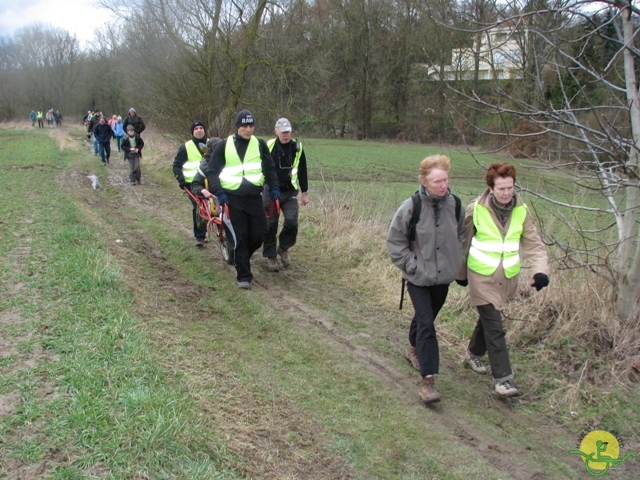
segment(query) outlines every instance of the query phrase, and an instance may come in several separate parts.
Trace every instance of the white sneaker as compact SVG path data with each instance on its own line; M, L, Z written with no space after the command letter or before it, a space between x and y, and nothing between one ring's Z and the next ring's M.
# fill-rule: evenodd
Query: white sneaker
M517 388L512 384L510 380L509 380L495 384L495 390L498 395L502 398L512 397L519 396L519 392Z
M470 368L476 373L481 374L487 374L488 370L480 358L475 357L467 356L466 360L466 365Z

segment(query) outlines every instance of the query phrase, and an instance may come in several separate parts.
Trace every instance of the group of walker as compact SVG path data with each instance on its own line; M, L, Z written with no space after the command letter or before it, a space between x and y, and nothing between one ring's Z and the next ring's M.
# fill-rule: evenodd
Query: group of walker
M88 111L82 122L86 125L88 138L93 137L93 145L94 155L99 155L103 166L109 165L111 154L111 139L115 138L118 152L123 152L123 160L129 162L130 171L129 178L132 185L141 185L142 176L140 163L142 156L142 150L144 146L144 141L141 137L141 133L145 130L146 126L142 118L137 113L134 108L130 108L127 117L123 120L121 116L114 115L108 120L99 109Z
M496 394L501 397L516 397L520 393L515 386L500 312L506 301L516 293L521 264L520 254L526 258L533 272L531 287L539 291L549 284L547 250L538 233L530 213L520 197L515 193L516 169L510 163L493 163L486 172L486 190L462 212L462 207L451 192L448 185L451 165L448 157L436 155L424 159L420 164L419 177L420 219L412 226L415 205L412 197L403 202L395 213L387 235L387 247L391 260L402 272L415 312L409 328L409 345L405 357L422 376L419 396L425 404L441 401L441 396L435 388L435 375L439 373L439 349L435 326L435 318L445 302L450 284L454 281L461 286L468 287L470 300L477 309L479 317L467 348L465 363L477 374L489 373L482 359L487 353Z
M421 375L420 399L427 404L440 401L441 397L435 387L435 375L439 373L439 349L434 320L444 304L452 281L469 289L469 296L479 315L466 352L466 364L477 374L490 373L482 359L487 353L496 394L502 398L520 395L514 384L501 313L504 303L516 293L523 254L533 272L531 287L539 291L550 283L547 251L527 207L515 192L516 170L512 164L501 162L490 165L485 176L487 189L465 209L449 189L450 159L442 154L423 159L419 168L420 191L400 205L391 222L386 243L391 261L400 269L415 311L409 329L409 346L404 356ZM262 245L269 272L279 272L278 254L284 268L291 266L289 251L295 244L298 232L298 193L303 206L309 204L306 158L300 142L291 138L292 126L288 119L280 118L275 125L275 138L265 141L254 136L255 119L248 110L241 110L236 117L236 132L225 139L207 138L205 124L196 120L191 126L191 138L179 147L173 163L173 173L181 189L187 189L197 196L216 199L219 204L228 208L230 221L226 228L232 229L234 263L238 288L250 289L253 278L250 262L252 256ZM197 247L204 247L208 231L197 222L197 204L189 195L192 205L193 231ZM279 211L272 208L274 202L280 205L285 222L278 237Z
M234 231L229 237L234 239L233 262L236 269L237 287L250 290L253 279L250 262L251 256L263 246L263 256L267 259L269 271L277 272L281 269L277 259L279 254L284 269L292 265L289 251L296 243L298 228L298 194L301 190L300 202L303 206L309 204L306 158L300 142L291 138L292 126L288 119L280 118L275 125L276 138L267 142L254 136L255 122L252 113L246 109L237 114L235 125L237 131L225 139L207 138L204 124L198 120L191 125L191 139L180 146L173 162L173 173L181 189L187 189L196 195L208 198L215 196L219 205L228 207L230 223L225 227ZM197 247L204 247L208 231L197 221L198 203L189 197L192 204L193 233ZM280 213L284 216L283 226L279 236L277 235ZM272 209L272 203L279 205L279 209Z

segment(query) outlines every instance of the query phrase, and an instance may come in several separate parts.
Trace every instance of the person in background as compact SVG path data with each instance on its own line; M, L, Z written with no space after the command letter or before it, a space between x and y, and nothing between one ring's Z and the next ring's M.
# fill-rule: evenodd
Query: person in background
M33 109L30 113L29 117L32 123L32 127L35 127L35 123L37 118L37 116L34 110Z
M38 110L37 115L38 128L43 128L44 124L43 126L44 115L42 110Z
M96 109L90 116L88 121L87 128L87 137L92 137L95 126L99 123L99 120L102 115L100 110ZM99 153L99 144L94 134L93 139L93 146L94 154L96 157Z
M142 118L138 116L136 111L134 108L130 108L128 114L123 123L123 128L126 130L127 125L133 125L136 133L140 136L145 129L147 128Z
M122 142L121 148L124 153L124 161L129 160L130 171L129 178L132 185L141 185L141 166L140 162L142 155L142 150L144 146L144 142L140 136L135 132L135 128L131 125L129 125L126 132L126 136Z
M191 191L191 184L200 164L203 160L207 142L206 131L203 123L199 121L194 121L191 126L191 138L179 147L173 162L172 169L175 177L178 182L179 188L183 190L188 189ZM195 245L198 247L204 247L207 233L206 228L199 228L197 220L197 204L189 195L188 197L192 205L192 213L193 231L195 239Z
M254 117L250 111L242 110L237 115L235 124L237 132L218 143L209 159L208 168L208 179L210 190L218 199L220 205L228 205L230 222L235 233L236 242L234 256L238 288L249 289L253 278L250 263L251 255L261 247L268 228L262 200L263 187L266 180L270 188L269 193L271 201L280 200L280 193L277 177L269 149L264 141L254 136Z
M58 110L57 109L54 113L54 118L56 125L57 128L61 127L62 121L62 115L60 111Z
M120 152L123 139L125 134L122 117L121 116L117 116L116 120L112 127L117 146L118 152Z
M447 297L450 284L455 280L463 260L462 242L464 234L464 219L461 211L462 207L450 191L448 185L451 165L448 157L439 154L422 159L419 169L419 188L420 215L415 224L414 239L410 233L414 210L413 198L404 201L397 210L391 222L386 241L391 262L400 269L407 283L407 287L415 312L409 328L409 347L405 356L420 373L422 378L419 394L421 401L427 404L440 401L441 397L435 388L435 375L439 373L439 346L435 328L435 320Z
M98 121L93 130L93 135L98 144L99 152L103 166L109 164L111 150L110 141L113 135L113 130L108 126L105 116L100 116Z
M271 217L268 221L268 231L264 241L263 252L263 257L267 258L269 270L275 272L280 271L276 255L280 255L283 267L289 267L291 263L289 249L295 245L298 232L298 221L299 207L297 194L301 191L300 202L305 207L309 202L306 157L302 147L302 143L291 139L292 126L288 119L280 118L275 125L276 138L268 141L267 145L271 153L278 179L280 192L280 206L284 219L282 230L277 239L277 235L280 215L274 210L270 216L270 210L272 210L268 184L264 186L263 202L266 214Z
M113 127L117 119L117 115L114 114L109 120L108 123L111 129L112 128L113 130Z
M521 266L520 254L527 259L534 273L531 286L539 291L549 284L547 248L539 236L531 215L520 197L515 193L516 169L512 164L499 162L489 166L485 178L488 189L466 208L464 248L466 259L455 282L463 286L468 286L471 303L478 309L479 317L467 348L467 365L475 372L481 374L489 373L481 359L488 353L496 394L501 397L519 396L519 392L513 383L513 376L500 312L507 299L515 295Z

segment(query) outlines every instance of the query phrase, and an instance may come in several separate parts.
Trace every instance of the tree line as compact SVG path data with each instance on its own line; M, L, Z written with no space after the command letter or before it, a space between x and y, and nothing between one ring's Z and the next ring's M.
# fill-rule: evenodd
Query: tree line
M593 209L605 219L599 230L615 232L615 239L605 242L559 212L558 218L583 235L580 247L550 237L565 253L566 267L586 267L610 280L621 319L637 315L640 275L638 148L640 137L640 110L638 106L638 9L628 0L607 0L597 3L584 0L371 0L132 0L127 3L99 0L120 19L101 28L86 49L71 33L37 24L23 29L10 38L0 38L0 120L26 118L32 108L56 108L69 118L97 107L106 112L124 112L132 105L163 132L179 134L196 118L206 123L209 135L227 136L239 108L250 108L258 121L258 131L270 132L274 119L287 115L304 136L452 143L503 150L514 157L535 158L552 168L565 169L579 178L578 183L602 196L602 206L566 204L575 211ZM544 198L546 192L532 192Z

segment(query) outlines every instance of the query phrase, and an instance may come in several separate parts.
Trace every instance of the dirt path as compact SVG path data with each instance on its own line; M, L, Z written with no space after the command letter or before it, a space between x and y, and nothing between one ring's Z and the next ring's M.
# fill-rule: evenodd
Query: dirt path
M242 468L246 475L257 478L362 478L362 472L353 472L350 467L334 457L319 425L284 399L278 399L275 405L264 405L218 364L216 356L203 350L201 342L194 338L193 343L174 358L167 359L167 366L182 371L196 385L214 385L226 400L222 409L211 411L202 398L203 415L225 433L228 448L243 459ZM128 166L118 156L106 169L108 173L105 188L121 190L117 196L91 190L85 171L66 171L59 177L59 185L63 188L80 189L89 215L96 223L96 228L107 231L112 238L128 237L126 243L111 243L111 251L119 260L137 294L138 314L152 324L160 316L174 319L176 326L207 314L198 310L196 300L208 291L177 272L155 243L136 223L137 215L151 215L161 219L166 228L181 232L190 248L192 234L187 219L176 216L172 207L178 196L159 195L160 189L144 177L142 186L130 186L128 180ZM540 470L541 459L554 457L558 465L568 465L575 478L589 478L580 459L552 446L552 440L571 437L566 431L543 418L524 414L519 410L519 400L497 401L486 388L473 388L480 384L469 371L463 370L456 358L447 358L448 377L461 379L460 384L449 381L456 394L426 411L424 417L414 420L448 439L454 452L461 445L475 450L501 473L500 478L530 479L567 478L566 475ZM262 302L284 315L299 319L322 336L328 347L347 351L407 405L417 403L418 377L408 366L399 363L397 358L385 358L366 346L366 342L345 332L330 311L307 301L325 290L327 286L305 277L303 267L295 267L280 276L281 285L276 285L262 268L254 268L255 282L251 294L260 297ZM368 313L358 306L348 291L333 288L334 303L340 303L349 317L366 322ZM467 415L469 404L481 405L490 414L491 429L481 419ZM159 334L154 340L165 350L178 352L170 335ZM152 267L153 274L141 275L136 264L141 258ZM513 431L526 432L527 444L512 441ZM219 268L226 268L231 282L236 271L219 258ZM294 431L299 441L292 443L281 440ZM200 368L196 369L188 358L197 352ZM102 219L117 211L117 219L106 224ZM209 243L206 249L213 250L217 246ZM201 327L215 330L215 325Z

